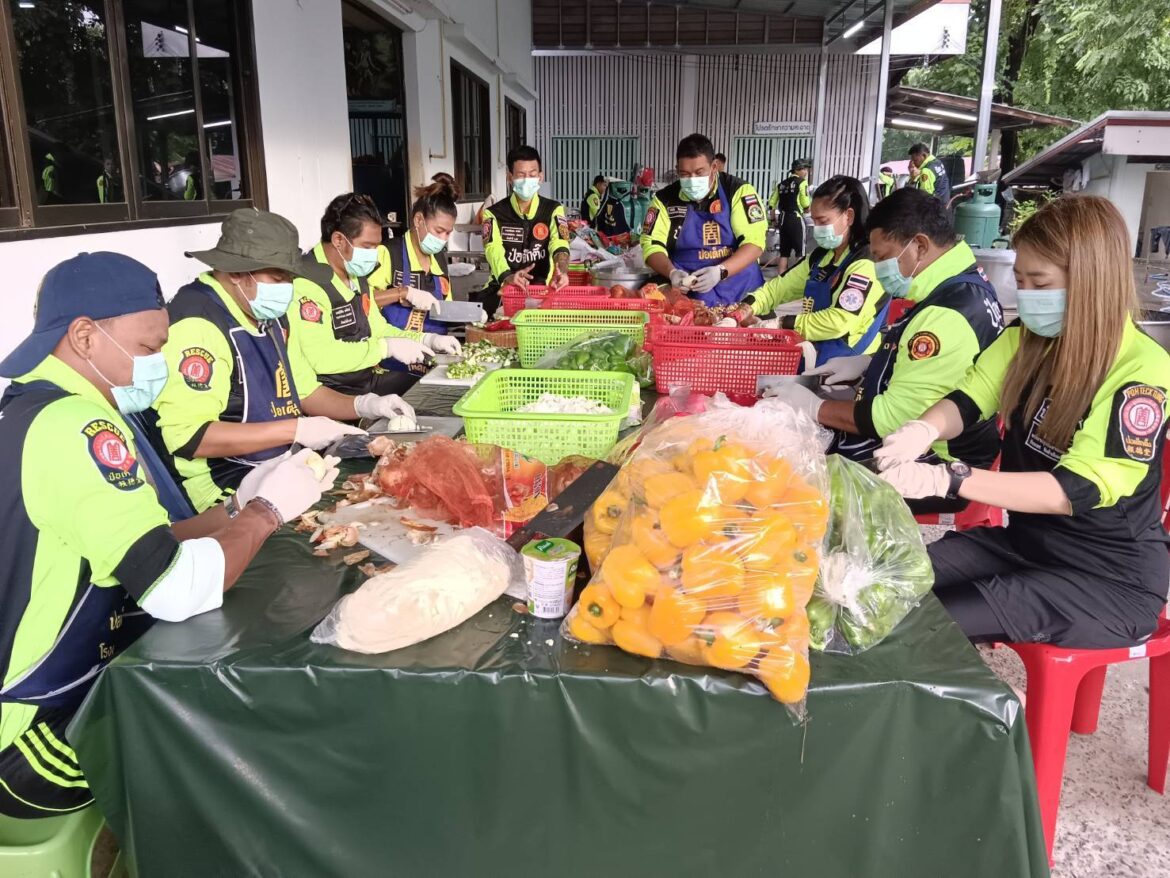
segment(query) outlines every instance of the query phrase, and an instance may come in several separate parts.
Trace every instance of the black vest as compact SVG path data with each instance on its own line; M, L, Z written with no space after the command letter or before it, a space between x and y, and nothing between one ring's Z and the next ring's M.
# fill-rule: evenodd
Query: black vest
M553 230L553 213L560 203L549 199L541 198L534 216L530 219L521 216L513 209L511 198L506 198L490 206L489 210L495 218L505 257L509 270L514 271L531 265L535 266L531 274L534 283L543 284L550 273L549 243Z
M797 201L802 181L800 177L795 175L791 175L777 185L778 204L777 209L785 213L799 213L800 209Z

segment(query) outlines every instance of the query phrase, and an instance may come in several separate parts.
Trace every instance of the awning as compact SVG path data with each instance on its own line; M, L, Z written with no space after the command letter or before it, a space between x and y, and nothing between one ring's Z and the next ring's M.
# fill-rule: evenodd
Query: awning
M975 135L979 99L899 85L891 89L888 97L886 118L888 126L910 130L920 130L935 135ZM1074 128L1079 124L1076 120L1055 116L992 102L990 130L1016 130L1052 126Z

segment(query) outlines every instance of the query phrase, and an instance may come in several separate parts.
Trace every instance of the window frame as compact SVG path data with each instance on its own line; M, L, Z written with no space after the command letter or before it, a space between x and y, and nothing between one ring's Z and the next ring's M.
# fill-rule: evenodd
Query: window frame
M464 200L476 200L485 198L489 193L492 182L491 175L491 92L488 83L456 60L450 59L452 119L452 156L457 184ZM480 137L480 162L482 179L478 190L474 189L464 175L462 165L467 164L462 153L462 118L459 114L461 103L457 98L456 89L457 78L466 81L482 89L479 109L483 130ZM459 85L459 90L461 98L463 85Z
M195 0L186 0L189 56L204 195L199 201L143 201L139 178L138 155L123 0L93 0L92 6L101 8L106 26L112 87L111 99L125 202L111 203L39 205L22 90L20 65L9 1L0 0L0 119L9 160L16 207L0 207L0 242L67 235L204 223L221 219L235 209L246 207L266 208L268 204L256 69L253 1L230 4L236 18L232 28L233 75L239 157L247 184L248 198L219 200L212 196L210 155L203 131L202 90L196 47Z
M506 152L510 152L515 146L522 145L527 142L527 108L510 98L505 97L505 133L504 133ZM518 138L514 144L512 141L512 113L518 114L521 129L517 132Z

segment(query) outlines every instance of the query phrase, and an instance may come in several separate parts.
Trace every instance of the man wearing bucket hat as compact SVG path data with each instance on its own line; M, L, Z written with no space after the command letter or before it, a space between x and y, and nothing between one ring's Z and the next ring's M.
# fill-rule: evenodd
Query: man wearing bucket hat
M323 386L297 346L288 347L286 313L291 302L294 276L329 283L329 266L301 258L295 226L281 216L252 208L236 210L224 221L216 248L186 253L212 268L181 289L168 306L171 322L170 337L163 351L171 378L156 402L157 426L190 502L196 510L208 509L238 488L249 470L284 453L294 444L320 450L345 435L362 432L339 421L401 414L413 417L413 409L397 396L369 394L353 397Z
M0 399L0 443L11 464L0 471L0 669L0 814L24 818L51 816L86 806L92 798L64 729L101 669L158 618L174 622L216 608L270 533L317 502L337 476L336 468L317 476L302 455L282 459L251 478L246 487L251 501L233 517L221 506L172 525L152 483L161 474L149 466L148 450L136 440L129 416L148 407L168 378L160 350L168 336L167 315L155 273L139 262L115 253L81 253L48 271L39 289L34 332L0 363L0 375L13 380Z

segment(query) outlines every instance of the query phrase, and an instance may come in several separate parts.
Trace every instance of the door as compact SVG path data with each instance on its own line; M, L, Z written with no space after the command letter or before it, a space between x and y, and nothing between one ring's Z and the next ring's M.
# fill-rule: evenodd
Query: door
M775 186L788 175L793 162L797 159L811 157L814 140L810 137L783 137L743 136L734 138L729 173L741 178L754 185L766 203Z
M552 178L553 198L563 203L567 210L577 210L594 177L599 174L628 180L632 179L639 152L639 140L635 137L552 137Z
M371 197L392 228L400 228L409 208L409 174L406 134L402 31L382 19L373 16L347 1L343 6L343 35L354 191Z

